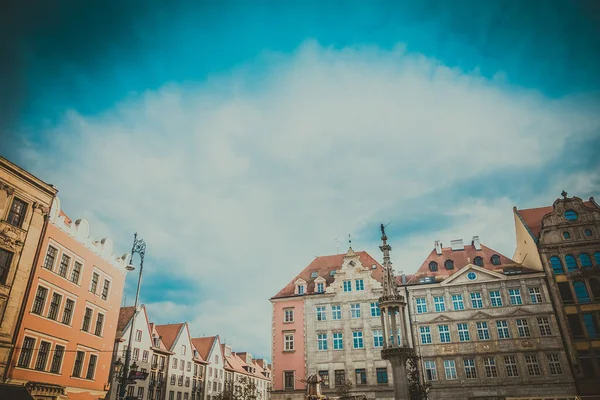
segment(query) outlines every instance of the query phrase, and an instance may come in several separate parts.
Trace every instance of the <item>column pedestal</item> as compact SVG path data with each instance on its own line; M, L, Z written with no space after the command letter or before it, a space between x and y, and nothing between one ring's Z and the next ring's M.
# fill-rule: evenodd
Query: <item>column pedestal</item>
M390 361L392 368L394 391L394 396L395 400L410 400L410 394L408 384L406 363L407 361L408 355L411 350L412 349L400 347L398 348L383 349L381 354L383 359Z

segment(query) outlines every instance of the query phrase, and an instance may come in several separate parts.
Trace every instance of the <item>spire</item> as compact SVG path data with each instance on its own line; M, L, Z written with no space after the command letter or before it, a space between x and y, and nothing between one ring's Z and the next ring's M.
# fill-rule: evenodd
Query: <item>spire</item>
M383 245L379 247L383 253L384 280L383 281L383 297L392 298L397 296L397 284L393 273L392 264L390 260L390 256L391 246L387 242L387 236L385 233L385 226L381 223L381 229L382 235L381 237Z

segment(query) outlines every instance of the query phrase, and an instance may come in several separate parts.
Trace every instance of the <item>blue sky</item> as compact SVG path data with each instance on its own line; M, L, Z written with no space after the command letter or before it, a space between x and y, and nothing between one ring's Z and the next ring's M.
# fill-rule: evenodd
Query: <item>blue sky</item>
M365 249L377 258L378 225L389 222L396 270L414 272L435 241L480 235L482 242L511 256L514 249L512 206L527 207L550 204L563 189L582 198L597 194L600 183L596 153L600 145L600 45L600 8L592 1L285 1L162 2L134 0L126 3L57 1L33 9L15 5L9 12L0 44L10 56L0 71L0 130L3 154L59 188L63 207L70 216L89 219L94 237L112 236L119 252L127 252L135 229L148 241L148 264L141 297L155 320L165 323L188 319L194 335L220 333L233 347L269 357L270 297L316 256L333 253L351 232L355 249ZM128 281L128 302L133 299L134 281Z

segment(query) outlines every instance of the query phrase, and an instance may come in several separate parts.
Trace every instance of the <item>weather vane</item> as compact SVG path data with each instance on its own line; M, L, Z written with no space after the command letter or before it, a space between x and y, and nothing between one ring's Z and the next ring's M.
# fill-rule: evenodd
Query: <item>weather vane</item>
M349 232L348 236L349 240L349 246L351 247L352 242L351 239L351 235Z

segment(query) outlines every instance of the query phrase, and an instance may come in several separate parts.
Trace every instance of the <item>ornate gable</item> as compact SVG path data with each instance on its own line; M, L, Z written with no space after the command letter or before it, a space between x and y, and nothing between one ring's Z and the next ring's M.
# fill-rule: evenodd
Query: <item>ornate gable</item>
M364 281L365 290L379 289L383 288L380 282L373 278L371 273L372 269L365 266L361 263L359 256L355 253L351 247L350 248L345 256L341 267L334 276L334 281L326 288L325 293L330 293L343 292L343 282L349 280L353 281L357 279L363 279Z
M471 264L469 264L459 271L443 281L440 285L445 286L463 284L470 284L494 281L503 281L507 279L505 275Z

